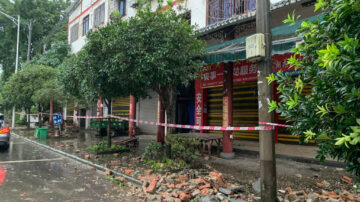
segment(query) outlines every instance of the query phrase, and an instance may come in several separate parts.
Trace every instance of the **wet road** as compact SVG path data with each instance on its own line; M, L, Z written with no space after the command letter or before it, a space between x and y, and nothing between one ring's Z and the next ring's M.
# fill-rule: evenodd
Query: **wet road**
M126 188L120 188L113 184L101 173L94 170L93 168L70 159L48 150L16 138L12 136L10 147L8 151L0 151L0 202L35 201L129 201L121 197L122 193L126 192Z

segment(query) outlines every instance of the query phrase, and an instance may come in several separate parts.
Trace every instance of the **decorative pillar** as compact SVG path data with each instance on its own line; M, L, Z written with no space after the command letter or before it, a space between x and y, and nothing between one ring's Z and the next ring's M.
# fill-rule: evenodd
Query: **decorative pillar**
M201 79L199 78L195 80L195 117L195 125L202 126L206 125L207 123L207 90L201 87ZM208 131L201 130L202 134L203 133Z
M136 119L136 100L134 96L130 95L130 101L129 114L129 118L132 119ZM135 126L136 126L135 122L133 122L129 121L129 136L131 137L135 137Z
M51 100L50 103L50 114L49 121L49 125L53 126L53 100Z
M159 94L158 103L158 113L157 118L158 116L157 122L162 123L166 122L165 121L165 110ZM165 127L163 126L157 126L157 142L165 143Z
M98 99L97 102L97 116L103 116L103 108L102 99Z
M232 108L233 86L233 64L234 63L231 62L224 64L224 83L223 90L224 88L223 95L223 126L225 127L232 126ZM233 131L223 131L223 150L219 156L226 159L230 159L234 158L233 147L233 137L232 135Z

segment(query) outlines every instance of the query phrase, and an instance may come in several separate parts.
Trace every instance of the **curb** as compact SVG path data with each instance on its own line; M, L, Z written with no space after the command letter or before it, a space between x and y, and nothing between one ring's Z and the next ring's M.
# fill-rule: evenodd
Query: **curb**
M118 176L124 177L126 179L138 185L142 185L143 183L142 181L129 176L124 174L110 169L103 166L99 165L87 160L83 159L79 157L62 151L51 147L32 140L30 139L14 133L11 133L11 135L22 139L28 142L47 149L54 152L64 156L88 165L104 172L107 170L111 170L111 172Z
M315 158L301 157L294 156L281 154L276 154L276 158L280 159L291 160L297 162L311 164L328 166L341 168L345 168L346 167L345 163L341 162L333 161L327 161L321 162ZM235 148L233 149L236 154L242 154L256 156L254 155L259 155L259 152L257 151L248 150Z

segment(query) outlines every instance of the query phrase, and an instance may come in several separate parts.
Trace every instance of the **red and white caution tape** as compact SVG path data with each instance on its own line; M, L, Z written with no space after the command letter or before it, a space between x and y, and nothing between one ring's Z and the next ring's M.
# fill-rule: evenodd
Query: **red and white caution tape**
M156 122L148 121L137 120L111 115L108 117L116 118L120 120L123 120L137 123L150 125L159 126L169 127L176 128L190 129L203 130L208 130L227 131L237 131L246 130L250 131L259 130L273 130L273 126L265 126L245 127L233 127L209 126L186 125L178 124L168 124Z
M274 123L263 122L259 122L260 125L268 125L272 126L287 127L291 127L291 125L280 124Z
M107 118L109 117L101 116L66 116L68 117L78 119L76 118L85 119L98 119Z

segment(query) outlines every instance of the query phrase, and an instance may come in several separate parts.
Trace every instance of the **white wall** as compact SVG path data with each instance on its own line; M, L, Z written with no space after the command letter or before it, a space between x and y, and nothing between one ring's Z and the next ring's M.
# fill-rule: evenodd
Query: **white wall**
M158 95L154 92L153 91L148 94L151 95L151 98L141 100L137 102L136 111L136 119L138 120L151 121L157 122L158 100ZM136 125L139 127L141 132L147 134L156 134L157 128L156 126L141 124Z
M105 24L108 23L109 9L109 0L99 0L101 1L93 0L82 0L82 4L81 2L75 10L70 14L68 28L68 40L70 43L70 30L73 24L79 23L79 38L71 44L71 52L73 53L77 53L84 45L86 41L86 36L82 36L82 22L83 18L89 15L89 29L93 29L94 21L94 10L99 6L105 3Z

